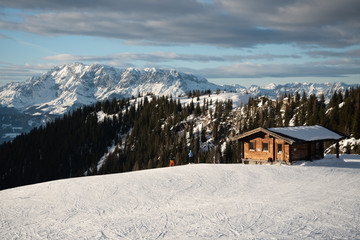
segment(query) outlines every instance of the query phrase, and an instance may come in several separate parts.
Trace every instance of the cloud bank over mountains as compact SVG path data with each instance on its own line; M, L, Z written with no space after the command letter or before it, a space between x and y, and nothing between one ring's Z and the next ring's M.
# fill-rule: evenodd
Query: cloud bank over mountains
M359 75L360 47L360 2L356 0L277 1L273 0L246 1L242 0L159 0L149 1L145 0L67 1L24 0L20 1L1 1L0 6L0 40L11 39L26 44L14 31L23 35L31 34L47 41L53 41L62 37L91 37L99 39L99 43L114 41L120 45L120 50L98 52L91 48L84 54L79 54L70 46L53 49L42 49L45 53L35 61L38 65L50 62L54 65L78 61L90 63L97 62L118 66L157 65L161 67L172 67L187 69L193 73L200 73L206 77L236 77L240 78L267 77L342 77L350 75ZM0 59L0 75L9 76L5 72L7 68L17 66L13 62ZM65 45L71 45L72 39L62 39ZM30 63L36 70L36 64ZM40 43L37 48L43 47Z
M124 39L132 43L134 39L145 44L153 42L168 44L174 43L183 44L208 44L227 47L247 47L259 44L284 43L294 43L302 45L315 45L325 47L341 47L358 44L360 37L360 23L359 19L360 3L355 0L346 0L342 1L332 0L302 1L256 1L216 0L206 3L193 0L176 1L163 0L147 1L141 0L109 1L55 1L34 0L30 1L3 1L1 7L24 9L23 21L0 20L1 28L12 29L46 35L70 35L74 34Z

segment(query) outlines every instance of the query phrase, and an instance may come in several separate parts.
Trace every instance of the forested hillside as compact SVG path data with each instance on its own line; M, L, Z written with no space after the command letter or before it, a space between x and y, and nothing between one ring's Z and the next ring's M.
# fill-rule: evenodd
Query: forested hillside
M176 165L185 164L189 162L210 163L220 162L225 163L240 162L239 155L240 150L238 144L230 142L229 137L257 127L271 127L318 124L360 139L360 87L342 92L335 93L327 105L323 96L318 98L313 95L287 94L275 100L264 96L250 99L246 105L234 107L230 100L224 102L214 101L209 92L201 96L199 91L189 94L190 104L184 104L180 98L148 96L135 98L100 102L90 106L85 106L61 117L43 127L33 129L30 133L21 135L14 140L0 146L0 174L1 178L0 189L57 179L88 175L121 172L168 166L170 158L174 159ZM194 157L190 159L187 154L191 148ZM354 147L351 152L359 152L360 148Z
M318 99L314 94L308 97L304 94L295 93L295 95L291 94L286 94L275 101L271 100L265 96L254 99L250 98L247 105L242 108L242 117L245 125L243 130L249 130L258 127L277 127L286 126L319 125L341 132L347 135L352 135L358 139L360 136L360 110L360 88L353 88L345 91L345 93L339 92L335 92L332 96L328 104L325 103L325 99L322 94Z

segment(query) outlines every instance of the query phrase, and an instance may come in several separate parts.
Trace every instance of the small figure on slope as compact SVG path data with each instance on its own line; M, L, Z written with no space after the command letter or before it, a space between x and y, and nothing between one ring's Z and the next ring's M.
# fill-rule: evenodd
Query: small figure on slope
M170 156L170 163L169 167L175 166L174 165L174 157L172 153Z
M189 158L189 163L194 163L193 156L193 152L190 150L188 154Z

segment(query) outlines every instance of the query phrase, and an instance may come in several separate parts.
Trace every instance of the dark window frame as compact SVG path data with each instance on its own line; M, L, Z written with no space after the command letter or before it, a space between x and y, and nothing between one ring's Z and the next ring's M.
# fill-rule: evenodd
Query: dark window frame
M255 151L255 142L249 142L249 150L251 151Z
M262 143L262 148L263 152L268 152L269 150L269 144L265 142Z

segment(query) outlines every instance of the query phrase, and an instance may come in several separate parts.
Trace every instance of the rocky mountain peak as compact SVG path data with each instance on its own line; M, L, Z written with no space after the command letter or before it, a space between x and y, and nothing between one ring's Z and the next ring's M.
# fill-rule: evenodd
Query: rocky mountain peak
M9 107L13 107L21 111L26 111L31 108L37 114L46 113L57 114L61 114L76 107L86 104L91 104L95 102L114 97L119 98L126 97L130 97L139 93L153 93L156 95L171 95L175 96L184 95L186 91L197 89L210 89L214 90L220 86L208 82L206 79L189 74L180 73L175 70L165 70L153 68L148 68L141 70L134 68L120 69L109 66L98 64L87 65L80 63L72 63L56 67L45 73L39 76L30 78L28 81L20 83L12 83L0 88L0 104Z

